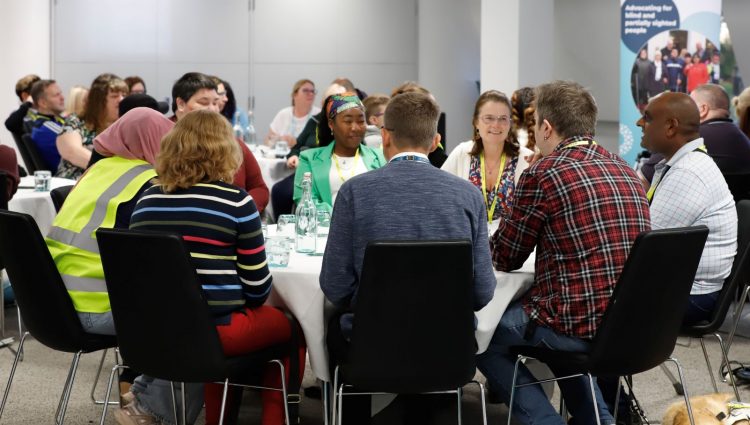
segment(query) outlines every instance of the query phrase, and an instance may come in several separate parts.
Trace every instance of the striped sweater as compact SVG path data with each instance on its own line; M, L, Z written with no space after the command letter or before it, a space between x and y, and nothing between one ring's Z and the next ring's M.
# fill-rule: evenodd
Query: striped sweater
M225 183L198 183L190 188L165 194L159 184L149 188L138 202L131 218L130 229L166 231L181 234L188 248L209 306L217 324L228 324L231 313L243 308L262 305L270 292L272 279L267 264L260 218L252 197L244 190Z

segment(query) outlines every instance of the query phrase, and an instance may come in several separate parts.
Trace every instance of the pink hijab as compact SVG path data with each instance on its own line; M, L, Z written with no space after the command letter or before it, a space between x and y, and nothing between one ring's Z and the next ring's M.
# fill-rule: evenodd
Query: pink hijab
M94 146L96 151L105 156L117 156L127 159L139 159L144 160L153 165L160 150L161 139L176 125L160 113L150 108L144 107L139 107L131 110L121 117L94 139Z

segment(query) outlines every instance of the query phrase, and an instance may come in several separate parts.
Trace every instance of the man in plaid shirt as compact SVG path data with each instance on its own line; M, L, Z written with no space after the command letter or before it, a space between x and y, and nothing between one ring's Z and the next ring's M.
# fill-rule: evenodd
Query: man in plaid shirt
M568 351L587 351L636 236L650 227L648 203L642 185L634 172L623 160L596 144L592 137L595 129L597 108L592 95L577 83L558 81L536 87L535 135L542 156L522 174L516 190L515 204L509 216L503 219L490 241L495 269L509 272L520 267L536 248L535 281L528 293L508 307L499 324L487 351L478 356L478 366L494 389L509 401L515 358L507 350L510 345L541 345ZM548 401L539 385L516 389L513 410L515 418L525 424L565 424ZM558 382L577 423L595 423L588 379L583 377ZM614 423L597 388L597 400L602 424ZM520 365L518 383L533 380L526 368Z

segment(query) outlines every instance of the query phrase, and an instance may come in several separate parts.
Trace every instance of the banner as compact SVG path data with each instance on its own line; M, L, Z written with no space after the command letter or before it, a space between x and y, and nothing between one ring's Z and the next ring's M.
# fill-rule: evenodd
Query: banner
M689 92L693 85L708 82L718 83L721 15L721 0L621 0L620 95L619 155L628 163L635 164L637 154L643 150L640 144L642 132L636 124L649 98L667 90L672 91ZM701 81L706 77L692 77L699 74L690 71L695 65L708 71L708 81Z

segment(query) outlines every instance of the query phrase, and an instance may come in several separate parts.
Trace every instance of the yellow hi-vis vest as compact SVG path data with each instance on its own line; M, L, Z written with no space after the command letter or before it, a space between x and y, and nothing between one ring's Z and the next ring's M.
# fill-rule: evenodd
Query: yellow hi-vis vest
M48 248L61 275L74 306L78 312L103 313L111 310L95 233L99 227L114 228L117 210L120 204L132 200L145 183L157 175L150 163L140 160L131 160L118 157L111 157L99 161L86 172L68 197L55 219L51 230L45 239Z

